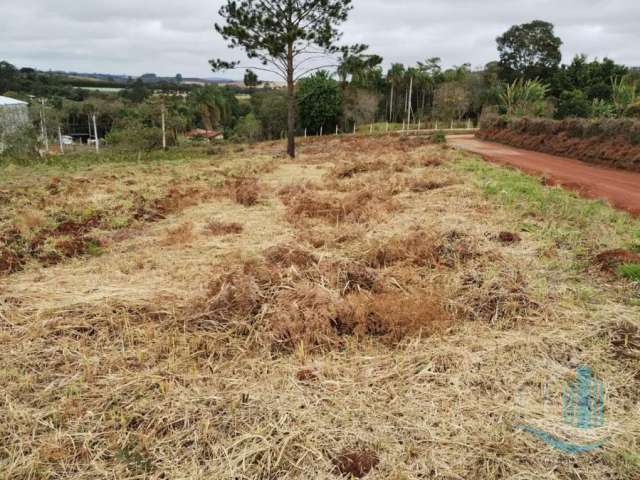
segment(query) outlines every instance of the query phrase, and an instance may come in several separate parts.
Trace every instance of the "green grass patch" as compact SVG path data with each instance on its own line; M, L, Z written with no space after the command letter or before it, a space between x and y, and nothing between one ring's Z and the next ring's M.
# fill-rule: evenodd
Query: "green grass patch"
M628 263L622 265L618 267L617 271L619 275L625 278L638 282L640 282L640 264L636 263Z
M540 178L526 174L516 169L494 165L477 158L465 156L454 164L459 169L471 173L485 194L502 205L510 207L529 219L537 219L538 228L543 221L543 228L555 230L560 228L575 235L597 232L608 235L615 234L626 238L626 243L634 243L640 247L640 221L625 212L615 210L603 201L581 198L575 193L562 188L545 186ZM532 226L533 222L529 221L527 225Z
M615 248L621 245L640 245L640 220L634 218L628 213L614 209L604 201L581 198L575 193L562 188L545 186L540 177L528 175L514 168L499 166L462 152L454 164L454 168L471 174L474 181L493 202L510 209L521 216L521 230L529 232L552 245L557 245L570 252L576 262L574 266L578 269L583 268L588 257L605 248Z

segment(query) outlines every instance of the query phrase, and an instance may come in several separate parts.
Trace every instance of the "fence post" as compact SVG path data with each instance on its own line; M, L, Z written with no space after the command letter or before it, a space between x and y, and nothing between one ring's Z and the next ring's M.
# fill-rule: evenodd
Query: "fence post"
M320 129L320 135L322 138L323 134L323 126L321 126Z
M389 131L389 122L386 122L386 133L390 132Z
M373 124L370 124L370 134L373 134Z
M451 130L455 129L454 128L454 122L452 119L451 124Z
M354 123L353 130L353 134L356 135L357 131L357 125L355 121Z
M304 137L307 138L307 128L305 128L304 131Z
M338 130L339 132L338 128L338 125L336 125L336 131L335 135L338 136Z

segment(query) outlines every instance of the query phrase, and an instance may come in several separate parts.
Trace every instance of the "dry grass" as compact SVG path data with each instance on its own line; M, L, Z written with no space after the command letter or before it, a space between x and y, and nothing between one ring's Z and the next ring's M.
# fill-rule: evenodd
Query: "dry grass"
M229 189L231 197L238 203L244 206L249 207L256 205L259 201L261 193L261 188L257 179L258 178L237 178L228 181L227 188Z
M311 479L359 478L386 479L609 478L635 480L640 475L638 402L639 306L629 284L588 270L597 253L631 244L631 234L616 224L562 224L564 212L553 211L553 219L489 202L476 185L475 175L459 173L456 153L412 138L329 138L304 142L295 161L277 157L281 143L257 144L245 150L188 162L98 166L74 172L8 172L0 196L0 346L0 478L15 479ZM594 433L608 439L604 447L588 454L568 456L517 428L523 422L568 439L586 435L562 424L562 389L583 362L607 385L606 426ZM332 179L336 165L365 162L367 170ZM81 254L75 238L100 240L100 255ZM41 252L58 252L60 260L50 265L24 246L36 239ZM413 179L450 183L448 187L412 193ZM228 178L250 178L251 208L235 198L248 190ZM584 236L567 246L566 235L577 230ZM518 242L501 233L524 232Z
M205 233L210 235L217 236L239 234L243 232L244 228L242 225L236 222L227 223L218 221L211 221L206 224L205 229Z
M303 219L322 219L334 223L349 222L358 223L365 222L374 218L379 218L389 212L396 210L398 206L388 194L370 188L366 188L361 190L349 193L341 198L334 194L314 192L306 190L298 194L285 199L288 210L288 217L292 223L296 223Z

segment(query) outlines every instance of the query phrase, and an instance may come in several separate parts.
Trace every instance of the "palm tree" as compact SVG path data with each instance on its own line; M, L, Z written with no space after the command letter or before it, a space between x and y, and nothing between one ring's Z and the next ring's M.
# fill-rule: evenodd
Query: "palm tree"
M197 88L191 92L190 98L190 102L201 118L204 128L208 130L213 130L219 128L219 126L229 120L231 116L231 106L227 97L223 91L217 86L213 85Z

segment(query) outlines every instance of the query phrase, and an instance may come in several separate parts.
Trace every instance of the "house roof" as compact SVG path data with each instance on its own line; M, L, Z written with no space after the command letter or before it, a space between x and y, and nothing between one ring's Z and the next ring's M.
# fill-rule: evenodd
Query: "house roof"
M27 105L27 103L22 101L18 100L8 97L0 96L0 106L5 106L10 105L8 106L17 105Z

